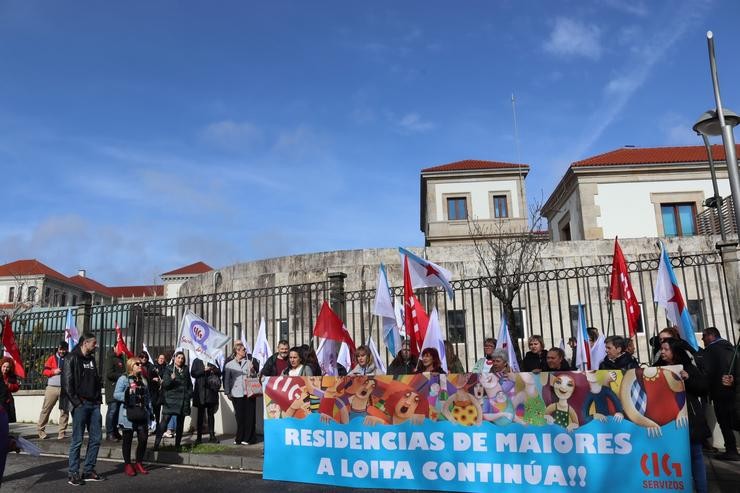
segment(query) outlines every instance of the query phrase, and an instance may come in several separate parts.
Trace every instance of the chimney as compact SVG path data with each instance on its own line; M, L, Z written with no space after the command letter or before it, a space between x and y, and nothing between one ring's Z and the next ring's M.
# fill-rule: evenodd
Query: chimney
M78 276L83 277L83 278L86 277L86 270L84 269L79 269L78 272Z

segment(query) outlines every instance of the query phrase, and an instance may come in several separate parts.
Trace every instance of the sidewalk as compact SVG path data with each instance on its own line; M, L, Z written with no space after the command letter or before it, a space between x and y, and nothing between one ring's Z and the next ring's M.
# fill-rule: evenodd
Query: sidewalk
M209 445L220 445L224 448L215 453L202 453L196 448L194 452L190 451L195 439L194 435L184 434L182 441L183 451L179 453L166 449L174 447L174 438L163 438L160 446L161 450L156 452L152 450L154 438L151 434L149 438L145 461L166 464L173 464L197 467L205 467L229 469L238 469L251 472L262 473L263 463L264 443L237 446L233 444L233 437L227 436L221 436L218 444L212 444L204 443L201 448L207 450ZM65 439L59 440L54 426L49 426L49 436L44 440L38 439L36 425L32 423L15 423L10 425L10 433L14 435L20 435L36 444L45 454L58 455L67 457L69 453L71 426ZM101 443L98 458L122 460L121 442L109 441L104 439ZM82 455L86 445L84 441Z
M181 453L170 451L152 451L153 435L149 439L149 445L145 461L166 464L227 469L238 469L258 473L262 473L263 463L264 443L239 446L233 445L233 437L222 436L219 443L224 448L216 453L189 452L195 438L188 434L183 436L182 444L184 449ZM714 459L712 455L705 455L710 493L737 493L740 489L740 462L728 462ZM10 434L21 435L38 445L45 454L57 455L67 457L70 444L70 437L58 441L53 425L49 430L49 437L43 441L37 438L36 425L32 423L15 423L10 425ZM99 453L100 458L114 459L122 460L121 443L103 440ZM174 446L174 439L163 438L161 446L165 448Z

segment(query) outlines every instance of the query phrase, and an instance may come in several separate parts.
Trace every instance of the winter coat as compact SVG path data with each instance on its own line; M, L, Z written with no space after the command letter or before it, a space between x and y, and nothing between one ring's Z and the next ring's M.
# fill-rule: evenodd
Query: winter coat
M65 398L67 405L67 411L72 412L74 408L80 406L82 402L77 392L83 369L83 362L86 358L81 353L80 345L78 345L65 357L62 375L62 394ZM97 364L93 354L86 359L89 359L95 367L96 373L96 377L99 383L100 376L97 370ZM98 405L102 403L102 397L100 394L100 388L98 383L98 390L95 402Z
M218 378L219 386L220 384L221 371L218 367L210 363L206 366L202 360L197 359L192 363L191 372L191 376L195 379L193 395L193 406L198 407L202 407L217 406L219 402L219 390L212 388L209 384L209 377L213 375Z
M543 371L547 371L548 369L546 357L547 355L547 351L543 351L539 353L528 351L522 361L522 364L520 368L521 372L531 372L536 370Z
M684 370L688 373L688 377L684 382L686 394L686 403L689 421L689 434L691 443L701 443L707 438L711 436L711 431L707 423L705 416L704 408L701 403L700 396L706 395L709 387L708 380L705 374L694 364L689 363L682 365ZM656 364L656 366L663 366L667 364L661 359Z
M169 415L189 415L191 411L191 401L193 390L192 383L187 365L183 365L182 371L177 372L174 365L165 367L162 384L163 403L162 414ZM174 379L173 372L175 373Z
M357 365L350 370L347 374L351 376L356 375L376 375L377 369L376 371L376 366L372 363L371 363L364 367Z
M391 363L388 368L388 375L406 375L415 373L416 368L417 364L416 358L411 358L405 362L401 357L397 357Z
M17 377L14 375L3 375L3 379L7 390L7 392L4 404L8 417L8 423L16 423L16 412L13 393L18 391L20 388Z
M125 374L125 363L122 356L117 356L112 348L110 352L106 357L106 361L104 377L105 397L107 405L115 400L114 395L115 386L120 376Z
M120 407L118 426L124 429L133 429L133 425L127 416L127 406L136 403L146 408L151 419L155 419L151 403L150 394L145 380L127 375L121 375L117 381L114 390L114 398L118 401L122 403ZM137 382L138 387L135 395L133 397L130 392L130 386L132 380Z
M603 360L599 366L599 370L623 370L634 369L639 367L639 363L635 359L630 353L624 352L615 360L611 361L608 357Z
M713 400L730 401L734 398L735 387L739 383L729 387L722 385L722 376L728 374L734 353L734 349L731 343L723 339L719 339L706 346L702 359L705 371L708 379L709 389L709 394ZM734 365L738 365L737 361Z
M159 382L154 380L156 378L160 378L158 369L153 363L147 362L143 369L143 375L145 372L147 390L149 394L151 403L153 405L158 401L159 397L161 378Z
M57 359L57 354L55 353L49 357L46 361L43 369L42 374L50 379L54 377L54 370L58 368ZM60 410L66 410L69 404L66 396L64 392L60 393L58 406ZM61 386L61 382L62 374L59 374L59 386ZM63 370L63 362L62 364L62 368L59 368Z
M224 391L230 397L240 398L246 396L246 391L244 381L244 377L256 377L259 373L259 365L256 359L244 359L239 361L235 358L228 362L224 369Z
M262 368L260 375L269 376L278 376L276 361L278 357L277 352L268 358Z
M163 405L163 400L164 394L162 386L163 377L167 370L167 364L163 364L153 363L153 368L161 380L157 383L150 383L150 394L152 398L152 402L153 406L159 405Z

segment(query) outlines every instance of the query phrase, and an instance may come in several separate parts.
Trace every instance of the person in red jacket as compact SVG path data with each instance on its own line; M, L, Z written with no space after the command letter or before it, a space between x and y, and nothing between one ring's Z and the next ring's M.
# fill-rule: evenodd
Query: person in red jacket
M3 357L0 366L0 371L7 389L7 393L5 401L3 405L8 415L8 422L12 423L16 422L16 414L14 402L13 393L17 392L20 388L17 377L15 373L15 363L13 359L9 357Z
M57 347L57 351L46 360L42 374L48 378L47 386L44 393L44 399L37 425L38 433L39 438L44 439L47 437L45 430L49 417L54 406L59 402L59 408L60 412L58 438L63 440L68 425L69 417L69 413L65 402L66 398L62 395L61 388L61 376L64 359L67 355L68 349L68 343L62 340Z

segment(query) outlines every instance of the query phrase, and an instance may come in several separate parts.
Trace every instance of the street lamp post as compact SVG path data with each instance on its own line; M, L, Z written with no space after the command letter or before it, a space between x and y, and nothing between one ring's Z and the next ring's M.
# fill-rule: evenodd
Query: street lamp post
M734 212L736 231L740 233L740 175L738 168L733 128L740 123L740 118L737 114L722 108L716 64L713 33L708 30L707 35L710 67L716 106L716 111L709 111L703 114L694 126L693 129L704 137L706 146L711 159L711 149L708 145L707 136L721 135L724 146ZM717 194L716 183L715 184L715 195Z

